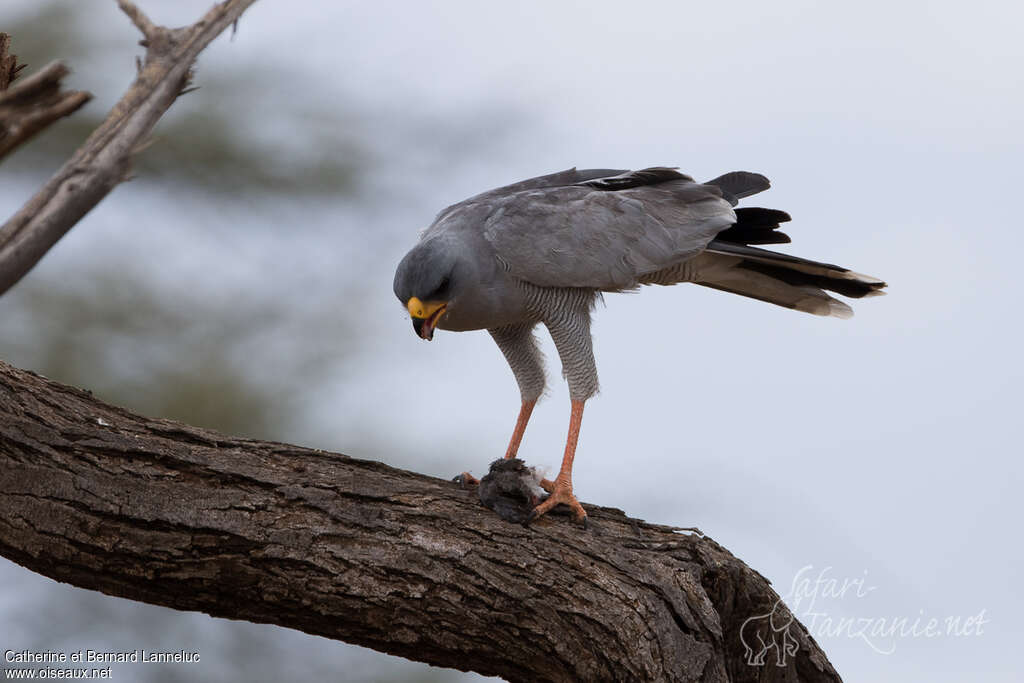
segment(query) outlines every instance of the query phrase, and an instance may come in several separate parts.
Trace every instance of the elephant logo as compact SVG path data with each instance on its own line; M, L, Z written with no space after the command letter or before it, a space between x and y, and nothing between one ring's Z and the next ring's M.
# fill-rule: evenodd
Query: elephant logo
M779 598L775 603L771 612L746 619L740 629L740 638L745 650L746 664L753 666L764 666L769 650L775 648L775 666L786 667L786 656L794 657L799 647L798 640L788 631L795 619Z

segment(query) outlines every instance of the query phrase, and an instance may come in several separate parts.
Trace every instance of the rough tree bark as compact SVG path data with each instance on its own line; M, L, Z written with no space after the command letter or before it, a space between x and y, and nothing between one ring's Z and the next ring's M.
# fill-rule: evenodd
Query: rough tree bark
M591 526L585 532L564 517L543 518L528 528L504 522L453 483L338 454L228 436L166 420L144 418L96 400L89 394L0 363L0 554L38 573L79 586L168 607L285 626L437 665L524 681L836 681L840 679L806 630L792 618L766 580L708 537L628 518L620 511L587 505ZM777 649L768 650L764 666L749 665L744 642L760 650L760 642L790 647L776 667Z
M505 523L452 483L345 456L276 443L235 438L170 421L141 417L97 400L87 393L0 363L0 554L46 576L86 588L170 607L285 626L441 666L499 675L513 681L839 681L825 656L763 578L708 537L628 518L618 510L587 506L591 527L585 531L553 515L527 528ZM0 294L19 280L65 232L125 177L133 154L187 83L192 62L207 43L240 15L253 0L226 0L189 28L171 30L153 25L129 0L118 2L145 36L147 55L136 82L77 154L0 231ZM62 74L60 66L44 69L47 96L74 103L53 86ZM0 79L14 75L18 63L0 50Z

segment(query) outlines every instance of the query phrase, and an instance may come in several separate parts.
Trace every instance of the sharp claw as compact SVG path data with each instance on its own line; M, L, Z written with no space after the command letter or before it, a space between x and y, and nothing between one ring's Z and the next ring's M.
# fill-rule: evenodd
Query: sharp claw
M573 520L581 525L583 529L587 529L587 514L573 494L571 485L561 484L554 484L550 493L543 502L535 506L529 515L528 522L531 522L562 504L568 507Z

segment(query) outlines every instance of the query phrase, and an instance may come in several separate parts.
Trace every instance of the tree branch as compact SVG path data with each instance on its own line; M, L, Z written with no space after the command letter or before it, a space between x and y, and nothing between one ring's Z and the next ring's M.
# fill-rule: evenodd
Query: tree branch
M0 158L4 157L36 134L64 116L70 115L93 97L90 93L79 91L61 91L61 81L68 73L67 66L54 61L38 72L0 93Z
M502 521L453 483L331 453L282 444L236 438L170 421L144 418L96 400L91 394L0 364L0 554L32 570L73 585L174 608L285 626L437 665L524 681L635 680L684 681L839 681L823 653L779 601L768 582L711 539L628 518L620 511L587 505L591 528L585 532L564 517L543 518L528 529ZM785 666L775 667L775 651L764 666L748 665L744 644L779 642L796 649L782 656Z
M212 615L281 625L445 667L503 676L512 681L643 680L674 681L839 681L825 656L763 578L709 538L628 518L620 511L588 506L590 529L583 531L558 517L545 517L528 529L503 522L452 483L345 456L276 443L234 438L175 422L141 417L95 399L88 393L0 363L0 554L51 578L114 595ZM118 3L143 35L147 55L131 88L68 163L0 230L0 294L18 281L72 226L126 176L131 158L187 83L197 54L255 0L226 0L189 28L171 30L154 24L130 1ZM66 71L58 64L19 84L27 89L58 81ZM14 76L17 62L0 49L0 80Z
M61 81L68 73L67 67L55 62L50 64L37 73L10 87L26 64L19 64L16 56L10 53L11 39L8 34L0 32L0 160L5 156L39 132L59 119L72 113L92 98L90 93L75 91L61 91Z
M103 122L69 160L0 230L0 295L18 282L66 232L118 184L126 179L132 155L141 147L157 122L189 82L192 64L201 51L228 26L232 25L254 0L228 0L216 5L199 21L187 28L169 29L154 25L130 0L118 0L119 5L146 38L140 43L147 47L145 59L135 81Z
M151 39L156 38L162 29L151 22L147 16L130 0L118 0L118 4L121 9L129 18L136 27L143 35L147 41Z
M26 65L24 64L19 64L16 56L9 53L11 44L11 38L9 34L0 31L0 91L7 90L10 85L17 77L19 73Z

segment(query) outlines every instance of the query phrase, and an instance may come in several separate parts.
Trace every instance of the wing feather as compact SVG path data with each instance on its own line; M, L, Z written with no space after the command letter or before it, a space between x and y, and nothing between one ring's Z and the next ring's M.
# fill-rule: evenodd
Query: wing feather
M735 213L717 188L698 184L682 177L614 191L583 186L548 188L517 192L493 201L493 209L484 224L484 235L494 248L497 256L513 275L533 284L548 287L582 287L609 290L627 289L637 286L639 277L698 254L721 230L736 222Z
M579 170L574 167L566 170L528 179L504 186L489 190L447 207L440 212L435 219L435 224L454 211L470 204L476 204L494 198L498 198L529 190L568 186L591 181L602 178L619 176L628 172L623 170L607 169L589 169Z

